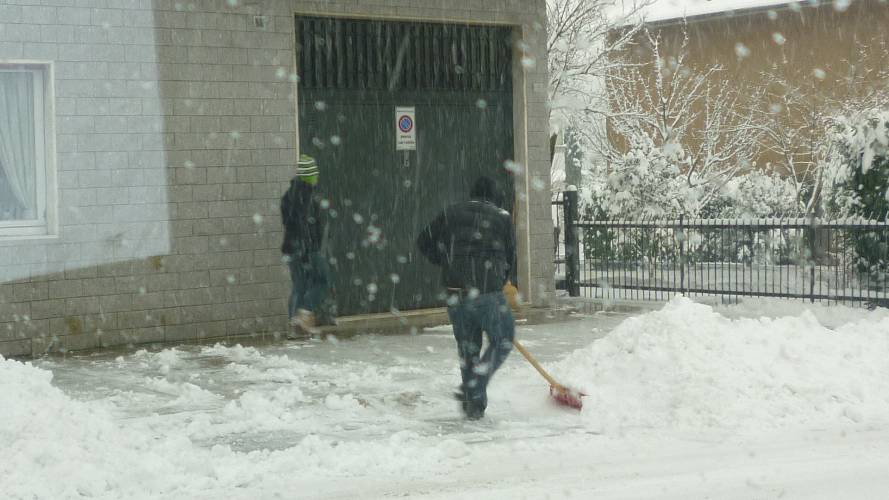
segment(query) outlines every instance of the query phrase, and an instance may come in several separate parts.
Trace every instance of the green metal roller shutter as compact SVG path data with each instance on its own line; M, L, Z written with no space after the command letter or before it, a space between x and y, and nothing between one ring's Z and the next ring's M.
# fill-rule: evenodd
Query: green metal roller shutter
M508 27L377 21L299 16L296 20L299 87L298 96L300 151L316 157L322 170L320 187L332 206L331 243L336 262L336 299L342 315L441 306L438 270L416 253L414 242L419 230L445 206L467 198L470 185L482 173L497 179L508 199L512 200L512 179L503 164L513 157L512 76L512 32ZM407 153L395 151L395 106L413 106L416 110L418 151Z

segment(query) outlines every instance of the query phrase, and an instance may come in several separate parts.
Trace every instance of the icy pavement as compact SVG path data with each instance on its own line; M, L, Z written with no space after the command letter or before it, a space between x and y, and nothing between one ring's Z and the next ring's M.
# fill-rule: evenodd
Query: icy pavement
M112 403L112 412L121 419L151 421L151 425L187 428L189 438L201 445L228 444L238 451L287 449L310 435L339 442L389 438L395 429L425 436L457 435L468 442L521 437L541 433L540 425L528 421L528 410L550 412L552 428L543 431L550 434L579 425L575 414L548 407L546 385L516 352L495 379L525 378L538 397L506 393L496 382L491 389L490 423L480 432L462 420L459 406L451 396L459 383L455 343L449 326L431 328L418 335L392 336L370 335L343 340L279 343L259 347L187 346L155 352L142 350L127 356L111 357L107 355L37 360L34 365L53 372L53 384L78 400L99 400ZM626 315L602 314L591 320L546 326L518 326L517 336L544 363L587 344L624 319Z
M552 405L544 382L516 352L492 381L486 419L466 423L450 395L458 382L455 347L449 328L435 328L414 336L364 336L342 341L280 343L254 346L187 346L157 351L41 359L29 364L0 359L0 489L12 498L388 498L569 498L885 498L889 481L889 314L842 308L805 307L797 303L765 301L715 309L678 298L660 310L638 316L599 313L581 321L519 328L518 337L554 374L589 393L583 413Z

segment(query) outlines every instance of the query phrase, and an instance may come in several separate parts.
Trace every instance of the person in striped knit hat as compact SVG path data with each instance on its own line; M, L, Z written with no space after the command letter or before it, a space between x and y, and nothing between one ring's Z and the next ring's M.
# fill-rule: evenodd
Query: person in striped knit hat
M281 211L284 230L284 238L281 249L291 273L292 289L288 308L288 312L294 336L305 337L317 332L315 321L315 312L326 297L329 287L330 275L329 264L324 253L326 233L326 211L321 208L321 198L315 189L319 180L319 168L313 157L304 154L299 157L295 175L288 190L281 199Z

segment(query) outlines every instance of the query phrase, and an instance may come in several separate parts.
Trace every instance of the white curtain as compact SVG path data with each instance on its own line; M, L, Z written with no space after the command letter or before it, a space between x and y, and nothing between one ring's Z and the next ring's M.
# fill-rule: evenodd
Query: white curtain
M18 72L0 71L0 220L25 220L37 218L37 188L34 94L34 76L28 72Z

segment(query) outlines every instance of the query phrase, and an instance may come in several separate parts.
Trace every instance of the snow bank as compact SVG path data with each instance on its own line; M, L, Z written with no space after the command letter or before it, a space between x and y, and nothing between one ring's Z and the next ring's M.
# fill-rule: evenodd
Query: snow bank
M13 498L51 498L94 497L113 490L134 493L134 485L143 485L148 491L163 492L166 488L159 480L151 485L137 479L141 476L169 477L172 485L179 474L170 463L153 454L148 448L158 448L149 439L127 431L112 423L112 418L102 407L73 401L51 384L52 374L27 364L5 359L0 355L0 473L3 480L4 495Z
M76 401L52 385L52 373L32 365L0 358L0 475L4 498L191 498L195 493L224 492L237 488L261 488L270 476L284 482L282 491L290 491L308 478L343 477L367 474L381 476L428 476L431 471L444 472L468 460L469 450L461 443L442 437L422 437L413 433L396 433L386 440L346 442L309 434L287 449L239 452L226 445L201 446L192 440L201 436L196 426L210 423L196 414L191 425L171 425L160 416L122 419L110 401ZM284 386L265 396L248 392L225 406L220 412L235 422L288 422L293 430L310 423L292 421L297 417L312 418L307 412L285 412L308 399L297 386ZM171 382L163 378L149 380L147 388L196 403L222 398L187 382ZM181 361L177 352L170 350L154 355L138 352L134 357L155 365L160 373ZM324 402L329 407L344 410L362 409L357 399L350 396L328 395ZM235 351L231 354L248 356L256 353Z
M824 326L809 309L794 316L747 318L730 318L680 296L658 311L628 319L605 337L575 352L558 364L555 371L569 383L586 393L583 416L588 424L605 432L624 431L634 428L734 429L753 430L790 426L818 427L829 424L863 424L889 421L889 316L858 310L857 319L833 329Z

